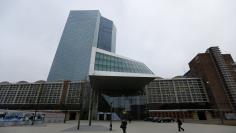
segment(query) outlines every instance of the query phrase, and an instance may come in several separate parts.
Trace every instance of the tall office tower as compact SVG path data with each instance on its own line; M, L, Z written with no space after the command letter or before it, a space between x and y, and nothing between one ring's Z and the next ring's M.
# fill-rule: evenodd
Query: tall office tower
M75 81L84 80L88 80L93 76L97 80L93 82L99 83L99 76L120 77L144 77L153 79L154 75L152 71L144 64L140 62L115 54L116 41L116 29L113 22L101 16L100 12L96 10L85 10L83 11L71 11L66 24L53 62L48 77L47 81L68 80ZM113 79L109 78L113 81ZM91 85L95 85L94 83Z
M105 50L111 52L115 52L116 42L116 29L113 22L101 16L100 12L95 10L93 11L88 11L71 11L70 13L58 46L57 51L52 64L51 69L48 76L48 81L64 80L71 80L75 81L80 80L86 80L88 77L92 48L94 47Z
M227 54L221 54L221 53L218 47L211 47L204 53L198 54L189 64L190 68L190 71L185 75L195 77L200 77L205 81L210 99L213 104L213 108L215 108L221 111L232 111L230 112L236 111L236 78L235 63L232 58L231 55Z

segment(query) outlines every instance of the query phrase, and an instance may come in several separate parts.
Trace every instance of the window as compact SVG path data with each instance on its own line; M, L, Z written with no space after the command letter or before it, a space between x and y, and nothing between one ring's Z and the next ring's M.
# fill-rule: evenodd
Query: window
M154 74L142 63L134 61L130 61L130 60L117 57L112 56L97 52L96 55L95 60L95 64L94 69L98 71L103 71L120 72L126 72L135 73L139 73Z

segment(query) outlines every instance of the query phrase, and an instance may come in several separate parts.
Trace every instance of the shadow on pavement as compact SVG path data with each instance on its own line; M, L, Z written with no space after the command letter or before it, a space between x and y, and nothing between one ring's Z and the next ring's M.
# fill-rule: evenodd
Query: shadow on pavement
M77 126L74 126L63 130L60 132L69 132L82 131L86 131L87 133L87 131L91 132L104 131L109 131L107 127L99 125L94 125L90 126L86 125L80 125L80 129L78 130L77 131Z

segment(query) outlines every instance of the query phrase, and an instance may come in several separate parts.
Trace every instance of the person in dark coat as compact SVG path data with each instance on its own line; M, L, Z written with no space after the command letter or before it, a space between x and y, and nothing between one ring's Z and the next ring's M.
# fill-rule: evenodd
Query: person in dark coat
M126 133L127 123L127 121L126 120L122 120L120 127L121 129L122 127L123 133Z
M178 129L179 133L182 129L183 132L185 130L180 126L182 126L182 122L178 117L177 119Z

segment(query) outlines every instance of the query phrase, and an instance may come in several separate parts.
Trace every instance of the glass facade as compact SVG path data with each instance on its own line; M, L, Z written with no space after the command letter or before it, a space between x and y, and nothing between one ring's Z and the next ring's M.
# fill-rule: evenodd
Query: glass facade
M133 61L126 59L121 58L97 52L96 54L95 63L95 67L94 69L98 71L102 71L119 72L137 73L153 74L151 70L144 64L139 62Z
M112 52L112 44L111 46L112 40L112 34L113 26L113 22L103 17L101 17L100 20L99 32L98 37L98 42L97 47L104 50L111 52Z
M112 105L113 114L115 114L114 116L117 116L117 118L122 119L130 119L128 118L137 119L143 119L145 116L146 102L146 98L143 94L135 93L134 91L133 95L119 96L115 96L115 97L102 94L101 94L99 98L98 109L99 112L110 112ZM114 120L115 117L113 117Z
M44 103L51 104L60 104L60 100L63 87L63 84L59 83L55 83L57 84L43 84L41 87L41 92L39 100L39 104L46 104Z
M63 80L78 81L87 79L88 74L89 70L91 51L92 47L97 47L97 43L99 27L98 23L100 15L99 11L71 11L67 21L62 35L55 55L50 71L48 77L47 81L54 81Z
M187 79L180 79L160 80L155 80L148 84L146 88L148 89L146 91L148 103L183 103L202 102L208 102L208 100L204 85L201 79L191 79L185 78Z
M47 81L51 81L66 80L75 81L86 80L88 77L92 47L96 47L107 51L115 53L116 37L116 29L112 21L105 18L101 16L100 12L97 10L85 10L83 11L71 11L66 23L65 27L58 46L57 51L52 64L48 77Z
M113 108L122 108L127 111L130 111L131 110L131 106L134 105L144 105L146 100L145 98L146 97L141 95L131 96L121 96L113 97L105 95L102 95L107 102L108 103L112 103Z
M76 83L70 83L69 86L66 99L66 104L73 104L80 103L80 96L81 90L82 89L80 84ZM79 87L80 89L78 89Z
M73 82L69 83L68 88L64 93L66 93L64 97L62 96L64 83L62 82L51 82L49 83L38 83L30 84L32 83L18 84L13 84L1 85L0 83L0 105L3 104L36 104L38 98L38 103L41 104L56 104L60 105L64 98L65 99L66 99L65 104L79 104L81 88L83 83L77 82Z

